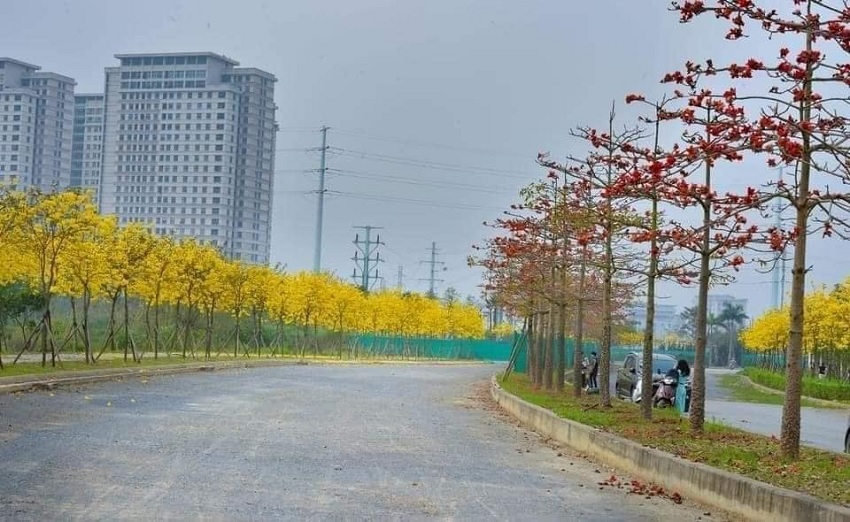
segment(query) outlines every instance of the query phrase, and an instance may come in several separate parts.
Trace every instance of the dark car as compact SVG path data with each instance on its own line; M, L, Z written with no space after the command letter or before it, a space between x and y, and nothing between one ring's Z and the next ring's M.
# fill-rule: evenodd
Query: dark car
M621 398L626 399L631 399L636 386L641 377L641 373L642 355L633 351L626 356L617 374L616 385L616 395ZM662 354L653 354L653 394L657 383L663 378L665 373L671 369L676 367L678 360L670 355Z
M846 453L850 453L850 421L849 419L848 424L848 425L845 436L845 440L844 444Z

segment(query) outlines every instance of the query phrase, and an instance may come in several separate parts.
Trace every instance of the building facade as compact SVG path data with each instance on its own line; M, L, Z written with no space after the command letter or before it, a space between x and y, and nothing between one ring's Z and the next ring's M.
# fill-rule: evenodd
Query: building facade
M70 178L70 186L78 187L91 193L95 202L99 202L99 192L101 181L101 177L103 146L103 130L104 110L102 94L77 94L74 98L74 111L73 122L72 155Z
M60 190L70 186L71 159L75 81L70 77L50 72L42 72L38 66L10 58L0 58L0 182L13 183L20 188L33 186L46 190Z
M659 304L655 304L654 329L654 334L657 338L665 334L677 332L680 324L680 319L676 305ZM645 327L647 318L646 307L645 303L635 303L626 309L626 321L635 329L639 331L643 331Z
M99 198L101 212L116 214L121 223L140 222L159 234L180 238L192 237L218 248L227 256L253 263L269 263L276 130L274 96L275 76L258 69L237 67L239 62L213 53L116 54L121 65L106 69L104 99L103 150Z
M724 308L727 304L731 306L740 306L746 314L747 308L748 300L734 297L734 296L723 294L713 294L709 293L707 303L708 312L709 316L714 316L719 317L722 313Z

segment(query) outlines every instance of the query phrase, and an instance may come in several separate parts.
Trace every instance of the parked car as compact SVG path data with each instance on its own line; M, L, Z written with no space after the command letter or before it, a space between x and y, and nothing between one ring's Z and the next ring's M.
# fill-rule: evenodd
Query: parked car
M617 374L615 389L617 396L624 399L632 399L634 393L638 382L641 378L641 374L642 354L633 351L626 356ZM657 353L653 355L653 396L658 385L665 373L677 365L677 359L669 355Z

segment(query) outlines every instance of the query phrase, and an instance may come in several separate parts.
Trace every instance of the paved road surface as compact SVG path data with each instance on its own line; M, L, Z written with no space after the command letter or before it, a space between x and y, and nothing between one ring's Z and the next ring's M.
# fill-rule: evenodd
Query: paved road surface
M697 520L705 510L696 506L678 505L660 497L651 499L596 485L609 471L549 446L492 410L492 404L481 398L487 388L480 383L497 369L493 366L374 366L280 367L128 380L12 396L0 396L0 519L31 520L204 519L219 520L346 520L379 519L546 520Z

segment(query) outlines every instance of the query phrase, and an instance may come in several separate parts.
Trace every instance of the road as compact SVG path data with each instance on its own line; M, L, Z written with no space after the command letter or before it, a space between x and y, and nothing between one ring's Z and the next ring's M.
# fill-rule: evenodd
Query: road
M504 520L697 520L706 509L661 498L648 499L596 484L611 472L558 448L548 446L501 414L486 399L486 380L497 368L489 365L433 366L366 365L362 366L294 366L132 379L25 394L0 396L0 519L31 520L197 519L225 520L435 519Z
M710 420L752 432L779 437L782 417L782 406L776 405L745 403L730 401L727 393L719 384L722 375L730 373L729 370L709 369L706 374L707 397L706 404L706 418ZM803 407L801 411L801 444L837 452L844 452L844 438L848 424L849 410L825 409Z
M765 435L779 437L783 406L732 401L730 395L720 384L723 375L733 373L729 370L714 368L706 369L706 419L744 430ZM801 443L805 445L836 452L844 452L844 437L847 429L849 412L845 410L810 408L801 408ZM611 372L612 395L617 371L614 367Z

